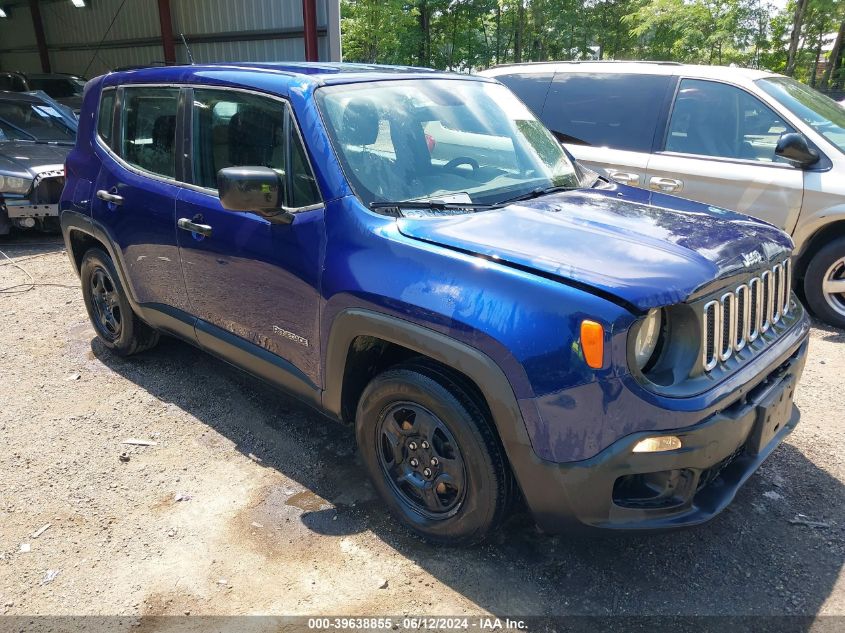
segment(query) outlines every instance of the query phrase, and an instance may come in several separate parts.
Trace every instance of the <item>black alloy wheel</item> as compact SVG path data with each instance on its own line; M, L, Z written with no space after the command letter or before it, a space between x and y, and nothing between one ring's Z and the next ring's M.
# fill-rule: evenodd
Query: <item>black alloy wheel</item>
M114 282L106 269L98 265L92 272L90 280L90 290L95 311L96 317L95 325L99 334L113 341L119 339L122 331L122 317L119 298Z
M90 248L83 256L80 268L80 277L82 284L82 292L89 318L100 340L106 347L123 356L127 356L153 347L159 341L159 333L139 318L133 311L112 259L106 252L98 248Z
M466 475L464 462L458 444L447 426L434 414L418 404L409 402L400 402L392 405L383 412L378 424L379 463L387 480L400 498L418 513L432 520L442 519L452 515L458 510L464 496Z
M461 374L420 356L390 368L373 378L360 397L356 413L356 436L360 452L374 486L389 510L409 529L432 543L447 545L466 545L480 541L497 527L505 517L516 494L515 483L508 461L483 397Z

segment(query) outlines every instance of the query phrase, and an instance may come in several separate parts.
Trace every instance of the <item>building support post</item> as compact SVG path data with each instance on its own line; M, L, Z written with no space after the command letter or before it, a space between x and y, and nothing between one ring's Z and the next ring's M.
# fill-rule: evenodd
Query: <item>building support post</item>
M328 26L327 31L328 37L329 61L336 62L342 61L341 33L340 28L341 21L340 14L340 0L327 0L327 18Z
M305 57L306 61L319 61L318 48L317 15L316 0L302 0L303 12L303 21L305 52Z
M30 0L30 10L40 58L42 72L47 73L51 73L51 67L49 54L38 0Z
M164 56L164 60L166 64L176 64L176 57L173 33L171 7L170 0L158 0L158 7L162 45Z

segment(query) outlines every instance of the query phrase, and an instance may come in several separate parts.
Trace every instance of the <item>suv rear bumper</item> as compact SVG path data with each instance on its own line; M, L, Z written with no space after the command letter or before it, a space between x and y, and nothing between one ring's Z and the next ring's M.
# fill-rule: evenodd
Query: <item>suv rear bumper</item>
M792 402L795 388L804 367L808 342L806 338L772 365L759 383L742 396L696 424L678 429L635 433L621 438L590 459L561 464L536 459L528 468L517 468L519 481L538 526L551 533L580 526L626 530L658 530L700 524L712 518L728 505L745 482L800 421L800 413ZM634 446L646 437L677 436L683 444L679 450L648 453L633 453Z

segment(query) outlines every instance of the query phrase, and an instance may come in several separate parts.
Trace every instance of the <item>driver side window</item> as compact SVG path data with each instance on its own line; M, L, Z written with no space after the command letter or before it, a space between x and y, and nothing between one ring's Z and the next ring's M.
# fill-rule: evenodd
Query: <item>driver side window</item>
M237 166L259 166L273 168L281 178L284 206L299 208L318 204L321 200L317 185L290 109L283 101L240 91L198 88L194 90L193 109L193 183L209 189L217 189L217 173L223 168Z
M672 112L665 147L666 151L724 158L769 162L781 162L780 158L775 156L775 147L781 135L795 130L764 103L742 89L718 82L693 79L682 79Z

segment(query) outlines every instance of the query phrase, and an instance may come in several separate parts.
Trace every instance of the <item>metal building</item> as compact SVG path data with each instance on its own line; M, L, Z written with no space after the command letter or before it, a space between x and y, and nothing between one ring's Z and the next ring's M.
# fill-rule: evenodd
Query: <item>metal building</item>
M62 72L91 77L119 67L160 63L184 63L188 62L182 34L196 62L291 60L340 61L340 0L6 0L0 0L0 69L28 72Z

